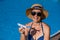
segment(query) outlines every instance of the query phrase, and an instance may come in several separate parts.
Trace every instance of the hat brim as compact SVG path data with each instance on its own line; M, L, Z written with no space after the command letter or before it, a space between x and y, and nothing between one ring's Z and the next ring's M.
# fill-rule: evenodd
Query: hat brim
M31 19L32 19L31 10L32 12L33 8L30 8L26 10L26 15ZM48 17L48 11L43 9L43 13L44 17L41 19L44 19Z

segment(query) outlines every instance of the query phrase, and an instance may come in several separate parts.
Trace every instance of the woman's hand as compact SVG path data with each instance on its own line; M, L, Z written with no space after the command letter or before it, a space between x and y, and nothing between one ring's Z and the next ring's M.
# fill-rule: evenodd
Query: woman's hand
M26 37L28 35L29 29L27 28L19 28L19 31L20 33L25 35Z
M19 28L19 32L22 34L25 34L25 28Z
M27 28L19 28L19 31L21 34L20 40L27 40L27 36L28 32Z

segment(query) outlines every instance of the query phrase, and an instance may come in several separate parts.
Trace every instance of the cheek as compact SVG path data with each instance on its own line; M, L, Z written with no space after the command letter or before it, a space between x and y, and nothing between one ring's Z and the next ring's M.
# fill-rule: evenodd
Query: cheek
M41 17L38 17L38 20L41 20Z

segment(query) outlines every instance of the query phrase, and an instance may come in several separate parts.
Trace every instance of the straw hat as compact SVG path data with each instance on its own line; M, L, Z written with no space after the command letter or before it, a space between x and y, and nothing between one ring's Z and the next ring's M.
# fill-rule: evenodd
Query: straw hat
M26 14L31 20L33 18L31 14L31 11L35 9L38 9L42 11L42 15L41 18L43 19L47 18L48 14L47 10L43 9L42 5L38 4L34 4L33 6L32 4L32 7L26 10Z

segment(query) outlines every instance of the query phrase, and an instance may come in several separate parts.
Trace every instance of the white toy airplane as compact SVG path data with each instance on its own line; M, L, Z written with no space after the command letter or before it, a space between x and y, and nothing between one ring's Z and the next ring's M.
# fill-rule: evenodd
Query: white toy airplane
M19 26L21 27L19 28L26 28L26 26L19 23L16 24Z
M32 27L28 26L28 27L19 23L16 24L21 28L29 28L30 29Z

